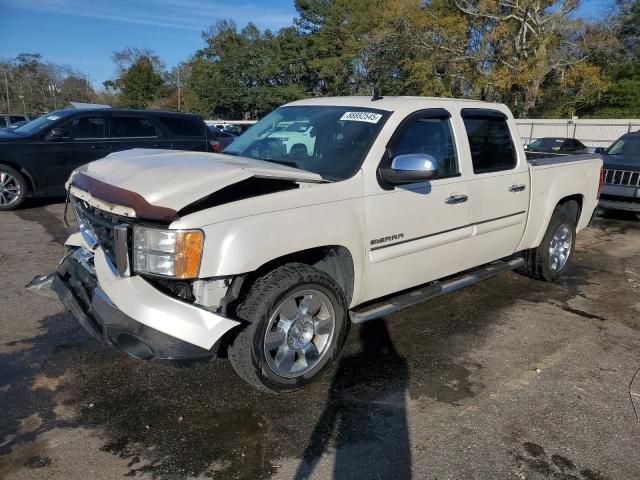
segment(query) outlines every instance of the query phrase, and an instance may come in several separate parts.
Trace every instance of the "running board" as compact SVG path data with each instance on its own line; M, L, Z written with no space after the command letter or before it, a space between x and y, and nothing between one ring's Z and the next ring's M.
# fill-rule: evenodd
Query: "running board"
M414 289L369 305L357 307L350 311L351 323L361 323L384 316L433 298L473 284L504 272L518 268L524 264L524 258L518 257L507 260L500 260L469 271L440 283L436 282L418 287Z

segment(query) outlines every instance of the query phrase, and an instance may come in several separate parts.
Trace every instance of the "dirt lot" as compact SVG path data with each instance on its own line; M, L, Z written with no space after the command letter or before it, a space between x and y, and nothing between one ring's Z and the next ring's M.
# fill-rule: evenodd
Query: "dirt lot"
M301 392L277 397L254 391L237 378L226 359L191 368L136 361L105 348L89 337L59 303L32 295L22 287L34 276L52 270L61 256L67 231L62 222L62 204L44 204L0 215L0 465L0 478L108 479L126 476L138 478L275 478L560 479L640 479L640 430L632 400L640 400L640 387L631 381L640 367L640 221L630 216L600 219L579 237L577 254L567 275L557 284L544 284L510 273L387 318L351 329L341 360L321 380Z

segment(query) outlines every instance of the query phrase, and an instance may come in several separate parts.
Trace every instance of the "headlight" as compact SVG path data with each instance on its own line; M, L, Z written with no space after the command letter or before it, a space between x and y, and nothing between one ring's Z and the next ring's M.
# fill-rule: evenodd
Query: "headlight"
M141 273L146 273L176 278L196 278L199 272L204 236L203 232L199 230L167 230L135 226L133 230L133 263L134 271Z

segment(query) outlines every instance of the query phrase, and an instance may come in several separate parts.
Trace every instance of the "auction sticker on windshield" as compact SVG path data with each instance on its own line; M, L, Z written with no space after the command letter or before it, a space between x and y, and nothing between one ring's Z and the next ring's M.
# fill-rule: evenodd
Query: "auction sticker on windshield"
M376 123L382 118L382 114L374 113L372 112L356 111L354 112L345 112L340 119L342 121L358 121L372 123Z

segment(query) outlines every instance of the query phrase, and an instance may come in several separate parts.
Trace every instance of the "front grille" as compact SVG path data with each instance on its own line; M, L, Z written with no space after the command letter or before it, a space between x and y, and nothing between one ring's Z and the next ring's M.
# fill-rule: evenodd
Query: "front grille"
M636 171L621 170L611 169L604 169L604 183L610 185L640 187L640 172Z
M99 245L115 266L117 265L116 258L116 226L123 225L131 226L132 222L130 218L116 215L106 211L95 208L79 198L71 196L71 202L79 225L80 231L84 239L90 246Z

